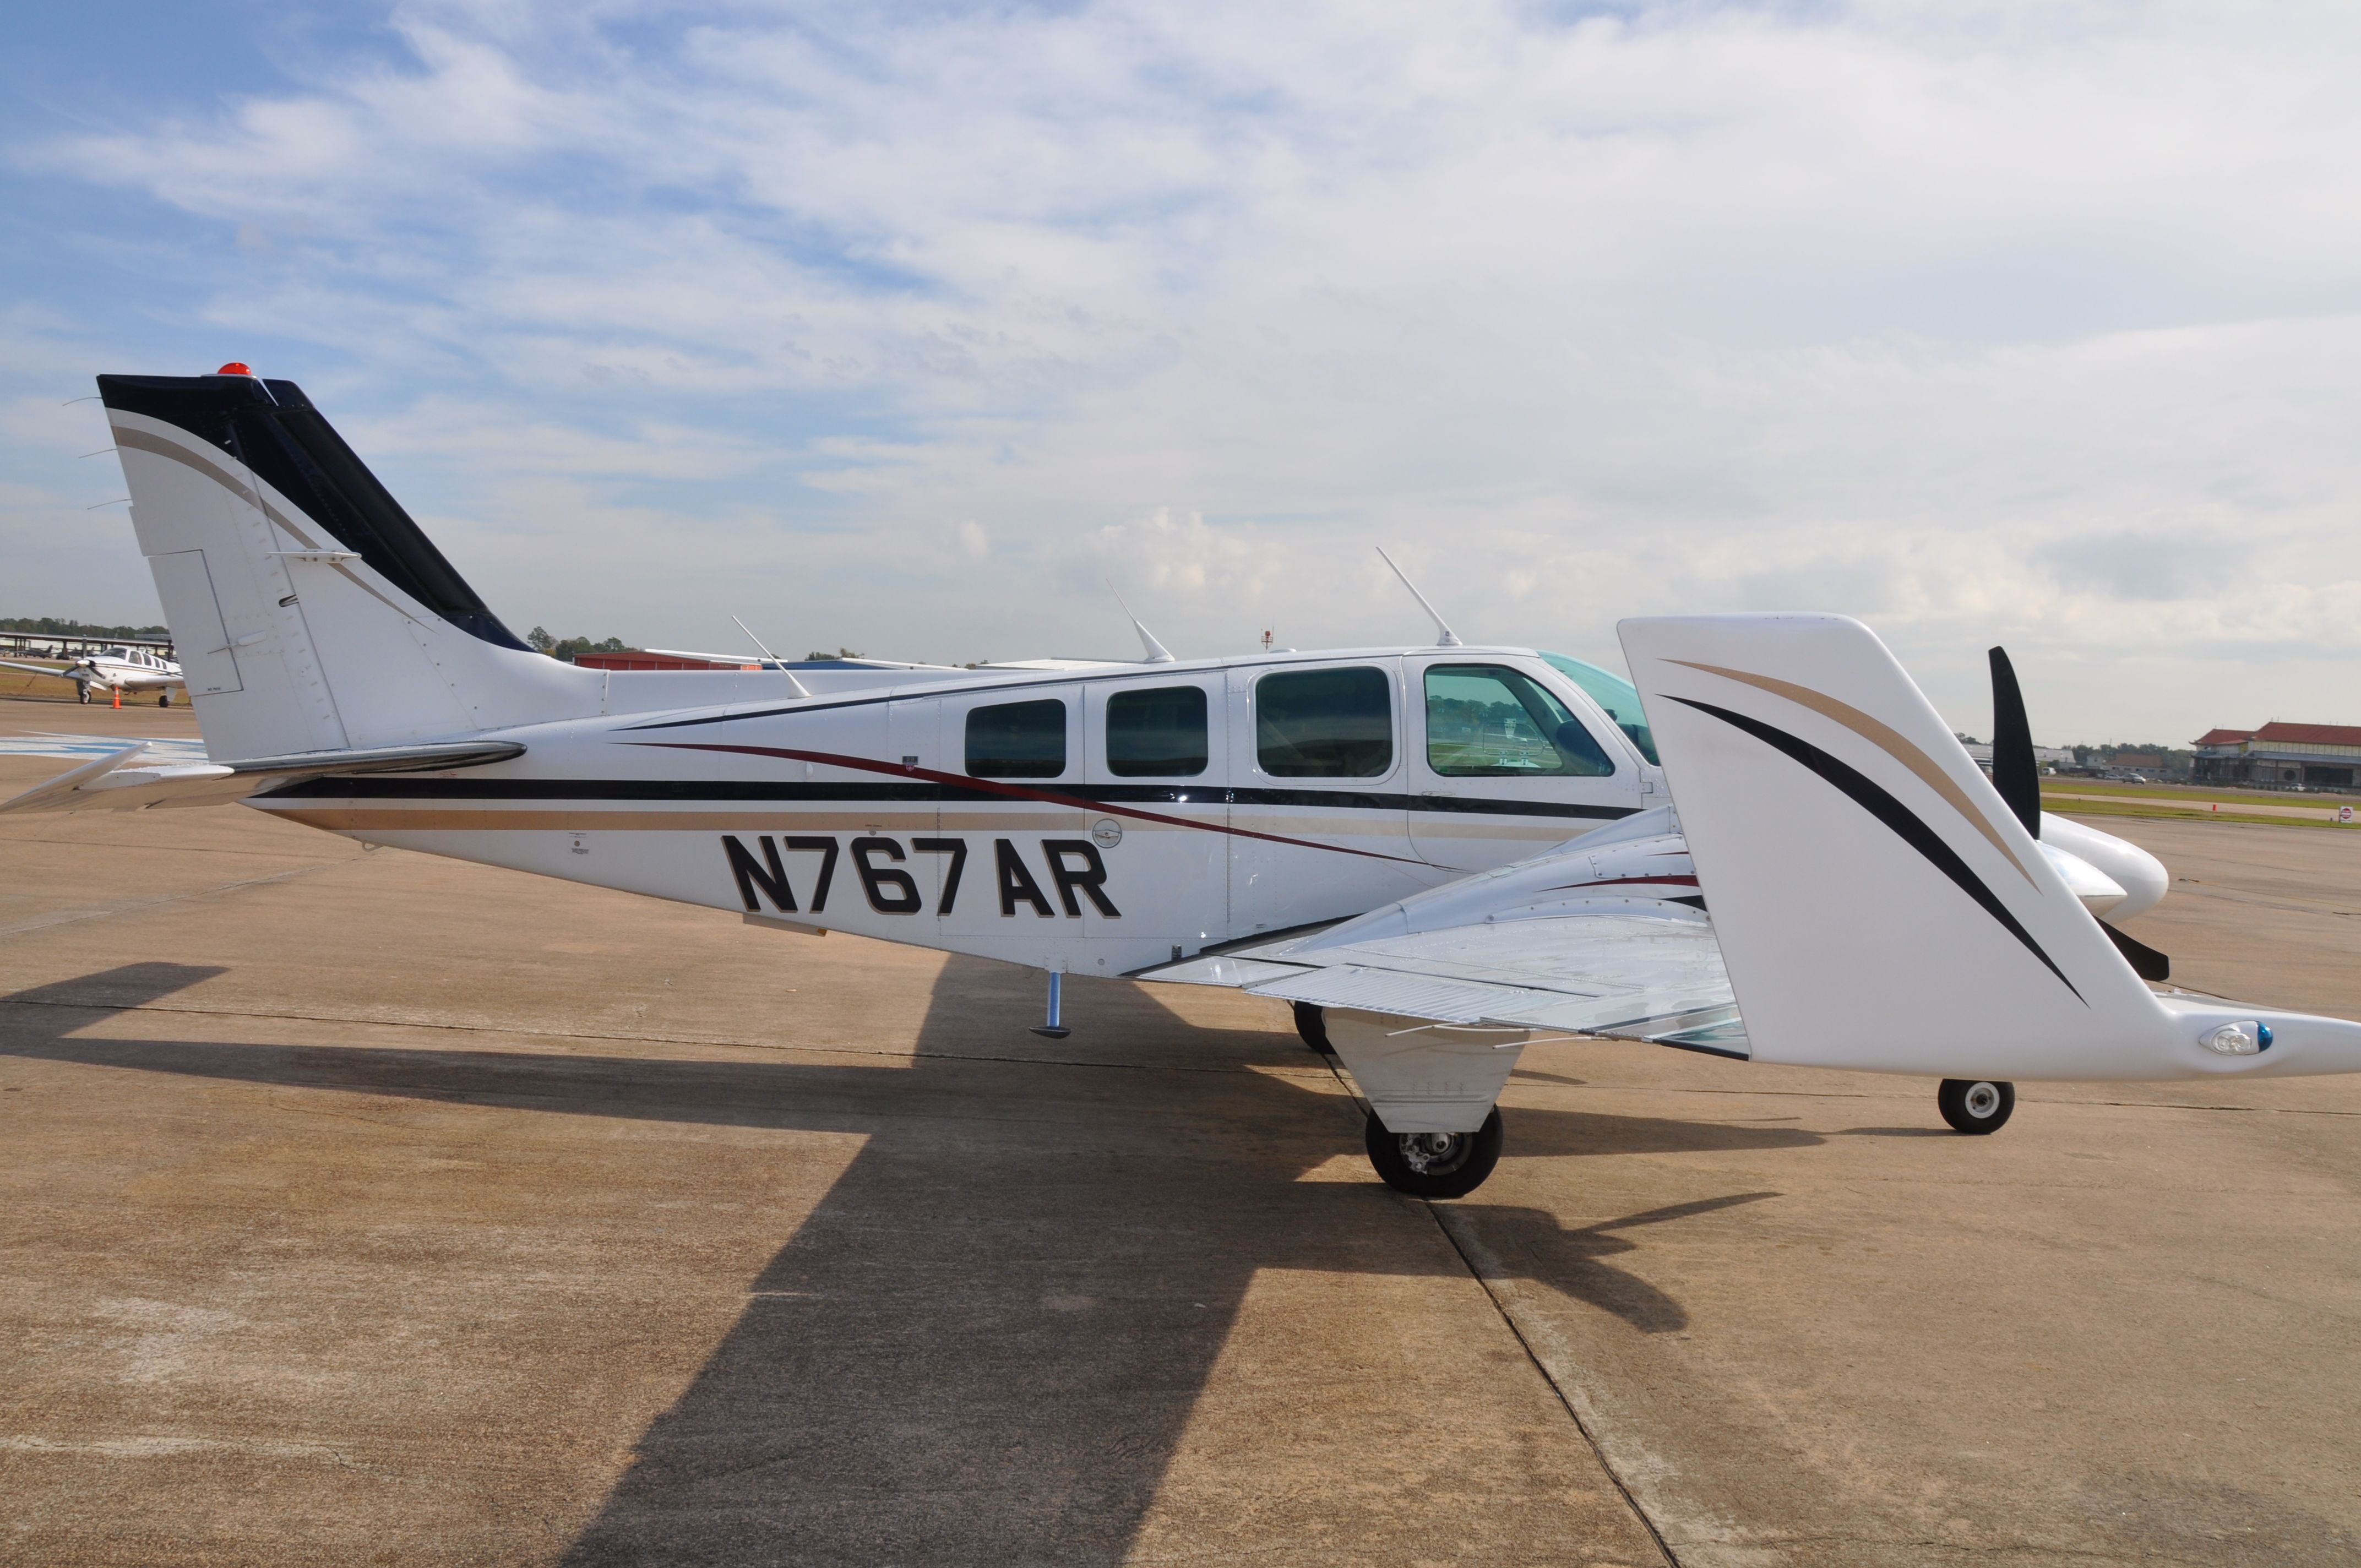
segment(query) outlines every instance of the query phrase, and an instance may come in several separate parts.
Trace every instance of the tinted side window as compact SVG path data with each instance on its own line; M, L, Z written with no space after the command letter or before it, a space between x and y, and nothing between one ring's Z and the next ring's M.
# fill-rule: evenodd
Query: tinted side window
M1118 776L1192 776L1203 773L1209 760L1207 703L1203 689L1190 685L1122 691L1110 696L1106 707L1106 761L1109 773Z
M1614 773L1614 765L1587 730L1556 697L1523 673L1502 665L1433 665L1425 676L1428 762L1434 773L1445 776L1605 776Z
M1393 758L1391 694L1385 672L1373 667L1276 673L1261 677L1254 690L1259 766L1265 773L1279 777L1379 777L1390 771Z
M965 730L966 772L972 776L1010 778L1050 778L1060 776L1066 768L1066 706L1062 700L1049 699L977 707L968 714Z

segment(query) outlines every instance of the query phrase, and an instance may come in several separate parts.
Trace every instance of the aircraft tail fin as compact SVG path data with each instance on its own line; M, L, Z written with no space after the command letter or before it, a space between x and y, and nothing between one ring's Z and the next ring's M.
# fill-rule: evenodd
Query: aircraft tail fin
M602 678L534 653L500 622L293 382L228 374L197 377L101 376L98 381L131 495L134 527L152 571L208 751L215 762L423 742L598 711Z
M1857 620L1825 615L1741 615L1626 620L1618 628L1667 771L1668 782L1755 1060L1993 1079L2159 1079L2246 1070L2277 1074L2361 1070L2361 1025L2147 989L1891 653Z

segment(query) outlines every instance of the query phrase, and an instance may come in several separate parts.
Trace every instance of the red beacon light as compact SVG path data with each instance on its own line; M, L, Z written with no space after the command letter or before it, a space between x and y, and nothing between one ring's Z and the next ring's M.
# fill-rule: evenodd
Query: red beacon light
M251 377L253 373L247 365L243 362L233 361L222 365L216 374Z

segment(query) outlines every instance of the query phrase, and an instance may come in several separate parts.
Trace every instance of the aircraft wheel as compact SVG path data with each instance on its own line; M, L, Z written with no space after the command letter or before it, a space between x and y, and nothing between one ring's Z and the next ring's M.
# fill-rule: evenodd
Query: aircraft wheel
M85 684L78 686L79 701L84 705L89 705L93 700L89 685Z
M1456 1199L1475 1190L1494 1171L1504 1142L1501 1116L1495 1107L1475 1133L1397 1135L1389 1131L1373 1113L1366 1122L1365 1142L1371 1165L1388 1186L1411 1196L1428 1199Z
M171 699L169 692L159 693L158 701L159 707L165 707L169 708L171 705Z
M2013 1084L2005 1081L1944 1080L1938 1089L1938 1104L1944 1120L1959 1134L1989 1135L2006 1124L2013 1111L2015 1098Z
M1298 1031L1304 1043L1315 1051L1324 1055L1334 1054L1326 1031L1323 1010L1316 1004L1298 1002L1292 1004L1294 1020Z

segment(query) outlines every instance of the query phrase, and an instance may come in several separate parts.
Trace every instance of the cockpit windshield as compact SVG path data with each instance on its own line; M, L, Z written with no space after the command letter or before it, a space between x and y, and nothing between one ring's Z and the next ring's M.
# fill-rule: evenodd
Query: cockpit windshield
M1636 687L1623 678L1591 664L1560 654L1544 652L1541 656L1550 665L1571 680L1605 710L1646 760L1653 764L1661 765Z

